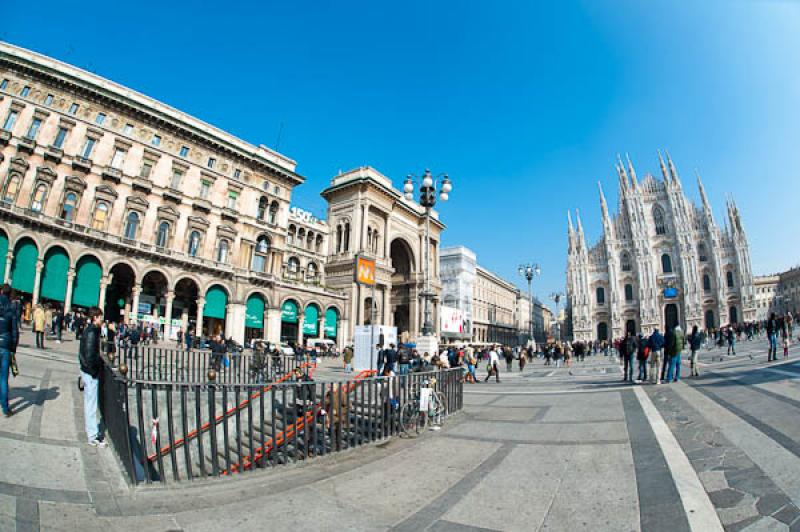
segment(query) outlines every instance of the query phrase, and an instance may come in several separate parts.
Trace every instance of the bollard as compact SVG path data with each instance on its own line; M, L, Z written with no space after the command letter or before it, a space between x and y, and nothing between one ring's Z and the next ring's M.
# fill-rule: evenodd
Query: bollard
M216 371L212 368L213 369L209 369L207 373L207 377L209 381L213 381L216 380L217 375Z

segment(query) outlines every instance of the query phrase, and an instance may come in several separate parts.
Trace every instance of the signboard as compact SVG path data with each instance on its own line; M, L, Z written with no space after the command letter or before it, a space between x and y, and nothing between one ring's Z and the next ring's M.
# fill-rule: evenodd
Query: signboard
M379 369L376 367L378 350L373 347L379 344L383 347L387 347L391 344L397 345L397 328L388 326L380 325L370 326L355 326L353 367L357 371L372 369Z
M677 297L678 293L677 288L673 287L667 287L666 289L665 287L663 293L665 298L673 298Z
M138 310L137 308L139 314L151 314L152 312L152 305L149 303L143 302L139 302L138 306Z
M375 261L361 257L357 257L356 280L357 283L365 285L374 286L375 284Z
M446 333L463 334L465 329L465 320L463 311L459 309L451 307L442 306L440 309L440 328L441 332Z

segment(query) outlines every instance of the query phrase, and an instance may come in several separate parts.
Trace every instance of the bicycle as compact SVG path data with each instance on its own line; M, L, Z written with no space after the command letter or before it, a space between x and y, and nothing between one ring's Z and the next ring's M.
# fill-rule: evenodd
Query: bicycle
M446 405L443 393L434 389L436 382L436 378L431 378L430 381L425 380L415 396L411 399L405 402L401 408L400 417L400 424L403 434L408 437L415 437L427 426L428 422L437 425L441 424L443 418L446 412ZM427 409L422 409L423 394L427 395Z

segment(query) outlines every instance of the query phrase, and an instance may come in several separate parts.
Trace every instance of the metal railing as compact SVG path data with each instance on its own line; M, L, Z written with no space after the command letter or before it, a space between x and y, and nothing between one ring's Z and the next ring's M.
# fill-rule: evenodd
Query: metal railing
M391 377L374 377L368 370L344 382L295 381L290 374L269 385L211 383L149 382L123 375L116 369L107 366L102 383L102 405L109 438L132 483L164 483L230 475L302 461L384 440L400 434L400 410L405 401L415 397L423 383L435 377L435 387L445 396L445 416L458 411L463 407L463 381L461 368Z

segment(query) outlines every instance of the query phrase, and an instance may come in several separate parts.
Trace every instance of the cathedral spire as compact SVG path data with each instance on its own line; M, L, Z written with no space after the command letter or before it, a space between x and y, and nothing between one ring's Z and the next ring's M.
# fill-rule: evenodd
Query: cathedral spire
M706 216L711 224L714 224L712 210L707 198L705 190L699 172L695 170L697 181L702 203L703 209Z
M668 164L670 173L673 183L681 187L682 185L676 169L674 164L670 156L668 151L666 151L667 159Z
M658 154L659 162L663 178L665 182L665 183L669 183L669 178L665 164L661 153L658 149Z
M586 247L584 233L581 221L580 214L578 209L576 209L577 234L579 242L582 248L585 249Z
M570 236L574 236L574 230L572 221L571 217L571 213L568 209L567 215L568 221L568 232Z
M568 250L570 255L572 254L575 248L575 232L574 230L570 212L568 209L567 213L568 223Z
M630 178L631 183L634 190L638 189L638 182L636 174L631 160L628 154L626 152L626 158L628 166L628 171Z
M600 196L602 214L604 222L608 219L609 215L608 214L608 210L606 200L603 192L602 185L600 181L598 181L599 194Z
M628 177L625 170L625 167L619 154L617 156L617 164L615 165L618 173L620 186L620 197L624 196L626 191L628 187Z

